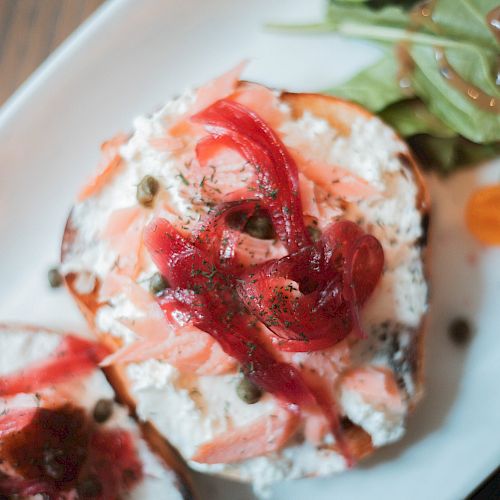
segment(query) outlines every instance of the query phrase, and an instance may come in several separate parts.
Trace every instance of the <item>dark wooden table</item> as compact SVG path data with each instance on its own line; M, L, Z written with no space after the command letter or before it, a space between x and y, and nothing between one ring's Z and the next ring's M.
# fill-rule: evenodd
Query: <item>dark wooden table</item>
M0 106L31 73L37 68L54 49L86 19L105 0L0 0Z

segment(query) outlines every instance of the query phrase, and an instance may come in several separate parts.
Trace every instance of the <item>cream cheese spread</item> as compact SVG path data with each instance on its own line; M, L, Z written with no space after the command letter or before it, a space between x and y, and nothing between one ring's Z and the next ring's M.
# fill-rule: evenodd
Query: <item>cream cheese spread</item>
M379 285L362 311L362 322L369 336L352 354L361 363L394 367L397 356L404 356L405 346L415 334L427 307L427 287L424 276L421 251L416 242L422 234L421 215L417 207L417 187L413 176L400 157L405 147L390 128L374 117L360 117L353 123L350 135L343 135L323 119L306 112L298 119L293 119L287 105L282 102L280 106L286 117L278 132L285 144L293 149L308 141L313 159L342 167L365 180L381 193L341 209L344 215L378 238L385 251L385 269ZM75 206L72 218L79 231L78 238L64 264L63 272L89 271L102 278L111 271L117 256L99 236L105 222L113 211L136 204L136 186L144 175L153 175L158 179L176 213L164 214L171 222L191 227L207 209L193 200L193 194L183 180L191 175L184 160L167 151L160 151L151 145L151 140L161 138L170 123L187 111L195 93L188 91L152 115L135 119L133 136L120 150L126 166L98 195ZM151 360L129 366L128 375L140 418L150 420L188 460L200 444L227 430L271 411L276 403L269 395L253 405L247 405L237 398L235 390L239 375L196 376L182 373L166 362ZM336 453L304 442L293 444L269 456L253 458L236 464L203 465L191 461L191 466L204 471L232 474L252 481L260 488L281 479L328 474L345 468L344 459ZM399 438L404 433L405 411L395 414L381 407L376 409L354 391L341 391L340 404L345 415L369 433L375 446L382 446ZM141 317L143 313L119 294L97 312L96 323L98 328L129 343L135 335L120 322L121 318ZM147 257L138 282L146 288L147 279L157 270ZM414 389L411 374L406 368L402 368L401 379L410 398ZM321 203L339 211L337 200L328 198ZM319 222L327 225L330 220Z

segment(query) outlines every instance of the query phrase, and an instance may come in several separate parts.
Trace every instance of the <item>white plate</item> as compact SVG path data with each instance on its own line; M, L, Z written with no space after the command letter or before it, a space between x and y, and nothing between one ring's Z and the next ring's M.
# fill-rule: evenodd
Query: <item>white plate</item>
M307 0L140 0L126 0L107 3L41 68L3 108L0 117L0 319L40 322L52 327L86 329L81 318L63 291L51 291L46 284L46 268L58 260L59 243L66 215L77 188L95 167L100 142L120 130L128 130L133 116L151 110L186 86L196 85L234 65L243 58L251 60L245 77L292 90L315 90L346 77L375 58L379 52L370 45L329 36L295 36L264 33L262 23L271 20L299 20L320 16L321 2ZM500 401L498 387L500 376L500 251L481 249L465 232L462 212L465 199L477 184L500 180L500 162L493 163L455 176L445 183L432 178L431 185L434 197L432 321L427 343L427 397L410 421L408 433L402 442L382 450L357 470L328 479L295 481L272 488L273 499L458 499L471 491L500 461ZM196 475L202 499L232 500L253 498L248 488L228 482ZM476 335L469 346L461 350L450 342L445 331L450 320L457 315L469 316L476 325Z

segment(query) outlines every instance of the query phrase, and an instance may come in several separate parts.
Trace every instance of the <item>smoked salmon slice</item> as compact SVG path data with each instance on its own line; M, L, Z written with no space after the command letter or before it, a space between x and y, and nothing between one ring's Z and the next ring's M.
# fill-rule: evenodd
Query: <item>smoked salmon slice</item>
M5 415L0 416L0 438L2 438L8 434L12 432L17 432L19 431L30 423L34 417L38 409L35 407L33 408L26 408L14 409L8 410Z
M342 198L348 201L358 201L378 194L378 190L366 181L343 168L308 158L301 152L297 149L288 147L289 150L296 162L300 172L312 181L322 187L334 196Z
M119 363L140 362L149 359L161 359L171 364L182 371L209 375L225 373L234 369L236 364L207 333L191 325L181 325L174 322L169 322L153 296L129 277L115 273L110 273L104 281L100 291L100 299L105 300L119 293L124 293L138 309L144 312L145 316L132 320L121 319L121 323L136 335L137 340L123 347L106 358L100 365L106 366Z
M97 175L90 180L79 193L78 198L79 201L83 201L99 192L105 185L109 183L111 179L122 166L122 160L119 154L119 148L127 141L128 137L126 134L119 134L110 140L102 144L101 149L103 155L101 163L101 167Z
M179 138L166 135L167 136L151 139L149 142L152 147L160 151L165 151L176 152L182 150L184 146L184 142Z
M367 366L352 369L342 376L341 386L360 394L367 403L377 406L384 406L392 411L397 412L404 410L404 403L399 389L393 373L387 369L379 367Z
M142 244L142 234L148 214L144 208L140 206L134 206L117 210L112 213L102 233L102 237L107 241L119 257L117 265L122 272L133 277L137 274L139 257Z
M241 61L240 63L230 70L198 89L193 107L189 111L189 115L194 114L204 109L218 100L225 98L233 93L237 85L241 75L247 63L246 61Z
M241 74L247 63L246 61L242 61L232 69L198 89L196 93L194 102L188 111L173 123L171 123L168 129L168 133L171 137L178 138L185 136L196 136L203 133L203 127L190 121L189 117L205 108L216 101L229 96L234 92L238 83Z
M53 355L45 360L34 365L27 370L0 377L0 397L9 396L20 393L32 393L49 385L55 384L72 377L85 375L91 372L108 353L107 349L103 346L68 334L62 341Z
M191 459L196 462L209 464L224 463L232 463L273 452L283 447L295 432L299 421L298 416L284 409L280 408L271 415L265 415L242 427L235 428L215 437L212 441L202 444Z
M274 129L278 129L281 125L284 119L284 113L279 106L279 95L266 87L254 83L246 82L240 85L230 98L253 110L258 110L259 116L263 119Z

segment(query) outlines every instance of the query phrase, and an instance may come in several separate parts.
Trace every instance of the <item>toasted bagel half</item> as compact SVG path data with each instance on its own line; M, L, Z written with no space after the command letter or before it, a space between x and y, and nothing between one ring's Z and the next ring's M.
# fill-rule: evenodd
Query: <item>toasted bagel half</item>
M98 177L87 186L68 219L62 246L62 267L68 289L97 336L116 353L106 373L119 394L151 427L153 434L165 436L191 466L199 470L264 485L283 479L323 475L347 469L346 450L354 461L366 457L379 447L397 440L402 436L407 418L423 394L423 344L427 303L427 287L425 274L426 236L429 218L429 198L423 177L405 142L379 119L359 106L330 96L279 92L226 75L200 90L183 94L152 115L136 120L134 134L106 147L108 158ZM324 387L337 409L346 446L342 449L330 432L323 415L306 411L295 415L270 393L258 394L258 402L242 401L240 365L209 335L192 325L163 325L155 314L157 268L144 244L143 229L156 218L164 218L183 235L193 234L213 207L230 200L248 198L256 168L230 148L212 151L205 163L196 148L208 130L189 118L223 97L238 102L263 119L284 144L297 165L303 218L314 234L323 234L331 224L348 219L381 242L385 258L383 273L373 293L360 310L364 338L352 334L327 349L305 352L273 354L299 371L309 384ZM245 267L284 257L288 252L281 241L243 229L235 253ZM137 188L146 176L154 177L156 185L150 202L145 204ZM272 340L272 333L262 325L263 336ZM134 343L143 347L134 352Z

